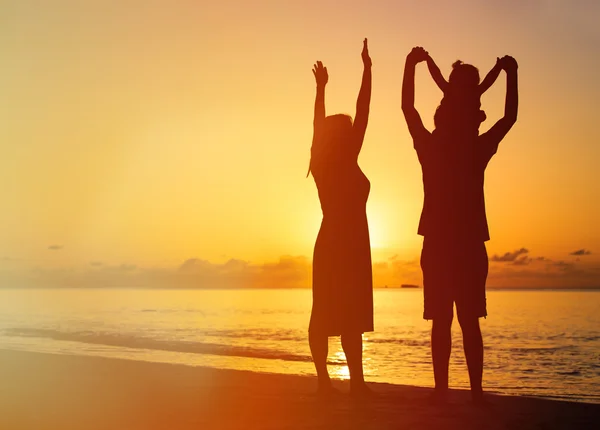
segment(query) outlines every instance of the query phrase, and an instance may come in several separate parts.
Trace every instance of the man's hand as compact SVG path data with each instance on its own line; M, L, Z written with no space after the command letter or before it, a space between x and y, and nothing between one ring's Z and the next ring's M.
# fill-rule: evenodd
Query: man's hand
M516 72L518 68L518 65L516 61L512 56L506 55L498 60L499 63L502 69L506 71L507 73Z
M410 62L416 65L420 62L425 61L429 58L429 55L427 51L426 51L421 47L414 47L410 53L408 54L407 59Z

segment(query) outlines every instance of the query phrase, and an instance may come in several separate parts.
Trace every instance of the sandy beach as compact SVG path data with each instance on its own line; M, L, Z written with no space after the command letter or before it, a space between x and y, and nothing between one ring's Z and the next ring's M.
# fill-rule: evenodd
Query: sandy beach
M326 403L313 394L316 380L308 377L267 374L103 358L0 351L1 400L0 405L0 429L7 429L309 429L589 429L600 423L600 405L564 402L529 398L490 395L490 407L478 408L470 405L468 392L453 391L450 405L445 407L430 406L426 400L431 389L417 387L382 384L370 384L379 396L367 402L359 402L345 395ZM341 381L335 383L341 391L348 391L347 383Z

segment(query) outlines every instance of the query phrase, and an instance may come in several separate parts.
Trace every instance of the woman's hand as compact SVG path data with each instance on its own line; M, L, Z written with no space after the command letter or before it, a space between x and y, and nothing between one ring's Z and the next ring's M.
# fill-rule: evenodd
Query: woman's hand
M368 41L366 37L363 42L363 48L361 54L362 59L365 67L370 67L372 66L372 62L368 51L368 44L367 46Z
M429 55L427 51L426 51L421 47L414 47L408 55L407 60L416 65L420 62L425 61L429 58Z
M325 87L328 81L328 75L327 68L323 66L322 62L321 61L317 61L312 70L315 77L316 81L318 87Z

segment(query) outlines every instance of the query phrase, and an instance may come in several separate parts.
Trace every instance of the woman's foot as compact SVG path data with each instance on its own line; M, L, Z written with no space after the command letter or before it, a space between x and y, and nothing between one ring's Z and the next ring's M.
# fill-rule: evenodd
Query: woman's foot
M327 397L336 396L341 394L341 392L335 388L333 386L330 379L326 379L328 380L319 380L318 385L317 391L317 395L320 397Z
M364 381L357 383L353 383L351 380L350 385L350 396L357 398L371 398L376 396L376 393L370 388L367 385Z

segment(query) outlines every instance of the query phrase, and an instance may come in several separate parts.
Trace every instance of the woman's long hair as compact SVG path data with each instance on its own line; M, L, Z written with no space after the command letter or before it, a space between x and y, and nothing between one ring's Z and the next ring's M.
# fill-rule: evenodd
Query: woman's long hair
M351 137L353 124L352 117L345 114L337 114L335 115L327 116L324 121L321 129L318 134L315 134L311 148L311 157L307 177L312 172L320 172L328 165L333 166L342 159L344 143L348 141Z

